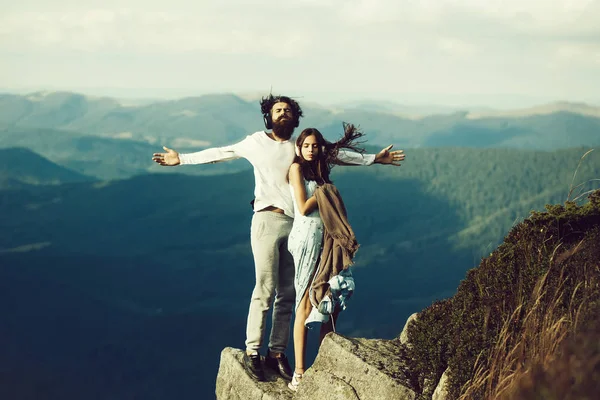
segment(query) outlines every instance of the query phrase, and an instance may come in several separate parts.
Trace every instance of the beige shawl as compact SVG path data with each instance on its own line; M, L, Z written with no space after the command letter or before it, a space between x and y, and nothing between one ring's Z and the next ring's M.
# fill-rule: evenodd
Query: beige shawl
M328 281L333 277L339 274L339 272L353 264L353 258L359 246L357 242L353 231L347 219L346 209L340 194L336 187L332 184L325 184L315 189L315 195L319 211L324 227L323 245L319 265L315 273L310 292L310 301L316 307L325 296L330 294Z

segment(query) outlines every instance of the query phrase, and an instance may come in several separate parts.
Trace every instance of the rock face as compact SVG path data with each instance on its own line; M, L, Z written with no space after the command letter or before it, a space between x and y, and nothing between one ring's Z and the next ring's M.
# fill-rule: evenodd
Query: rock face
M222 350L219 369L216 382L216 396L218 400L283 400L292 399L293 392L287 386L287 381L283 380L278 374L268 368L265 368L266 382L258 382L251 378L246 372L243 365L243 351L238 349L228 347Z
M397 355L398 349L397 342L388 340L362 339L347 338L337 334L330 334L325 338L314 364L307 370L297 393L290 392L285 381L266 368L267 382L256 382L246 374L242 362L243 351L230 348L223 349L217 380L216 393L218 400L242 400L258 399L262 400L289 399L307 400L311 399L352 400L378 400L382 399L411 400L417 397L416 393L400 384L399 379L402 375L403 368Z
M313 399L336 399L369 400L392 399L401 400L416 399L416 393L400 384L398 379L402 374L403 367L397 354L398 346L394 341L387 340L347 338L337 334L330 334L325 339L313 366L307 370L302 383L295 398L304 400Z
M413 313L413 314L409 316L401 333L399 336L400 343L404 344L409 345L408 334L408 327L410 323L418 318L418 313Z
M450 369L448 367L442 375L434 391L432 398L432 400L446 400L448 397L448 390L447 386L449 374Z

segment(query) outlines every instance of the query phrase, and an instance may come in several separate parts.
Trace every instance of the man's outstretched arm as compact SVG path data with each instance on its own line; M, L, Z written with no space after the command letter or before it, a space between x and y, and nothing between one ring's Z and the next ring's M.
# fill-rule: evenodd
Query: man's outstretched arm
M165 153L154 153L152 160L163 166L173 166L191 164L203 164L214 163L242 158L245 150L249 143L246 138L242 141L230 146L206 149L198 152L193 153L181 154L174 150L163 146Z

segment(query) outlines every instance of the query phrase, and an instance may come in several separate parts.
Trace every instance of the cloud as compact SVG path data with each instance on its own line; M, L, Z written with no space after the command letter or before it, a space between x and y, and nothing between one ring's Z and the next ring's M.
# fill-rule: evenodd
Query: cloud
M485 0L431 0L409 1L365 0L340 2L340 16L348 25L355 24L365 27L391 24L395 25L398 32L411 33L413 37L418 35L443 37L447 36L464 40L477 37L488 39L508 40L519 37L523 38L555 40L588 41L600 42L600 0Z
M463 40L449 37L443 37L438 40L438 47L443 51L451 55L463 56L467 56L474 55L478 50L477 46L472 43L464 41Z
M555 53L555 61L562 67L567 67L571 65L576 61L582 62L583 61L588 61L595 64L600 68L600 46L587 43L562 43L557 46Z
M73 11L29 12L11 13L0 18L0 48L14 50L30 49L39 50L74 50L86 52L103 52L180 53L200 51L241 54L267 54L277 57L289 57L301 54L309 44L307 40L311 35L301 29L287 28L274 41L273 32L253 23L252 19L245 19L240 15L216 7L206 11L192 14L181 11L143 11L127 9L97 9Z
M340 1L336 3L340 10L340 15L346 20L354 23L367 24L375 24L392 21L402 23L418 23L422 25L446 25L458 16L463 20L479 21L484 20L502 21L507 28L521 27L526 24L531 31L561 28L574 29L581 29L581 20L585 20L586 27L597 27L590 13L597 17L599 12L599 0L555 0L551 2L544 0L414 0L401 1L381 0L356 0Z
M289 0L283 5L264 0L245 1L230 0L221 2L176 2L169 6L155 2L132 2L130 8L114 7L81 9L88 2L82 1L79 8L48 11L12 11L0 16L0 49L65 49L90 52L109 51L182 53L200 51L228 54L254 54L285 58L300 57L324 52L369 51L397 45L403 48L401 54L414 47L427 46L445 53L474 54L477 48L499 42L522 40L549 42L586 42L593 45L600 45L600 0L464 0L319 0Z

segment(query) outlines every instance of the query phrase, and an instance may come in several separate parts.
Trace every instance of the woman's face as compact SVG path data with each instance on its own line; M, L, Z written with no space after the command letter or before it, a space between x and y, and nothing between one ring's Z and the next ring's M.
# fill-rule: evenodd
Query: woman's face
M303 142L300 150L303 158L308 161L313 161L318 157L319 153L319 146L317 142L317 139L315 135L307 136Z

